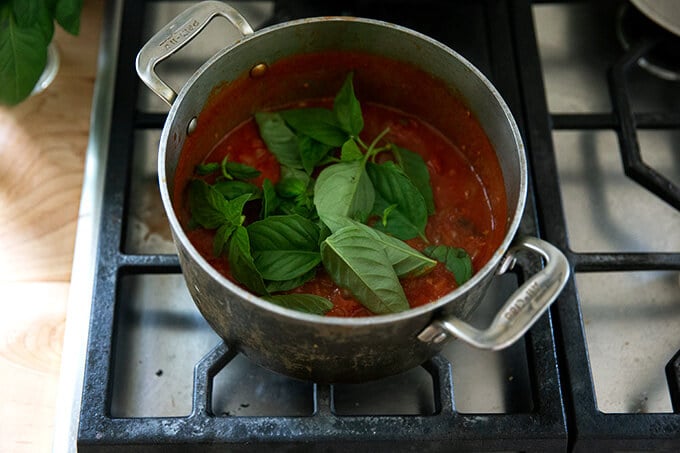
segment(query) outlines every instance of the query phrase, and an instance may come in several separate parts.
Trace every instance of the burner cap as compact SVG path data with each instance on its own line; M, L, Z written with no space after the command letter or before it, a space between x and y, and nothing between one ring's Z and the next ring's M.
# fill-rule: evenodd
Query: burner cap
M627 49L644 40L659 40L658 44L643 57L639 59L638 64L656 76L669 80L680 81L680 37L669 31L656 22L652 20L636 8L626 3L620 7L617 25L617 35L624 48Z

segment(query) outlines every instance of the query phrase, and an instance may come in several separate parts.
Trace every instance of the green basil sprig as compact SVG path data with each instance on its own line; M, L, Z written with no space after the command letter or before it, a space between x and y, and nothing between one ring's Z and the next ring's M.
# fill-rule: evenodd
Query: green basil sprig
M438 245L425 248L424 253L440 262L444 263L447 269L453 273L457 284L462 285L472 277L473 271L471 258L467 252L461 248Z
M359 302L372 312L378 314L394 313L407 310L409 305L393 266L389 262L385 250L376 246L374 238L363 229L353 226L348 226L338 230L326 239L321 246L321 254L324 266L332 279L338 286L349 290Z
M296 279L306 274L317 266L321 260L319 252L319 242L320 228L313 222L297 215L286 215L284 216L271 216L251 224L247 228L251 243L251 249L255 264L264 279L275 281L283 281Z
M216 254L228 246L230 269L235 279L270 302L307 313L324 314L333 307L331 301L307 294L274 294L297 288L313 278L320 263L336 284L350 292L364 307L377 314L395 313L409 309L409 305L399 279L416 277L430 272L441 259L453 273L459 284L471 273L471 262L462 249L427 247L425 255L403 241L419 237L426 242L425 229L429 215L434 213L435 205L427 166L420 155L384 140L390 129L385 130L366 145L360 137L364 124L360 103L354 94L353 77L350 73L335 97L332 110L320 108L306 108L257 113L255 117L262 139L281 165L279 181L275 184L266 178L261 189L246 181L260 174L256 170L225 159L220 163L204 164L196 169L200 176L222 172L214 185L192 183L189 199L194 222L204 227L217 229L214 246ZM260 216L245 227L241 212L245 202L261 199ZM393 159L379 164L375 162L377 154L390 152Z
M47 60L47 48L54 35L54 20L66 31L74 36L79 34L82 0L7 0L0 2L0 104L16 105L29 96L45 67Z

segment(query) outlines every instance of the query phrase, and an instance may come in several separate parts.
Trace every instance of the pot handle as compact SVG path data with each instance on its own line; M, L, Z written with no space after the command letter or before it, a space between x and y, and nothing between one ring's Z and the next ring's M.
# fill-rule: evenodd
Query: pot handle
M569 262L559 249L544 241L533 237L526 237L520 239L507 253L497 273L501 274L512 268L516 261L515 254L524 249L541 255L545 260L545 267L530 278L512 294L486 329L480 330L455 317L446 317L434 321L418 334L418 339L425 343L439 344L450 338L458 338L473 346L483 349L498 350L508 347L524 335L557 297L567 282L570 272Z
M244 36L253 33L253 29L239 12L227 4L217 1L204 1L193 6L184 11L154 35L142 48L137 55L136 64L137 73L144 83L155 93L171 106L177 96L176 92L161 79L155 71L155 66L159 63L172 55L195 38L215 16L221 16L225 18Z

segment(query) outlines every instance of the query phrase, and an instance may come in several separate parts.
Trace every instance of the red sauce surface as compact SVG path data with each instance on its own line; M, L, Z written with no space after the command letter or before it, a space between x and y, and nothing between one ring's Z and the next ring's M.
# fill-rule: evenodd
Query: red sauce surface
M361 69L378 71L372 60L400 70L405 82L422 84L425 74L407 65L371 56L343 53L344 66L334 92L350 70L355 70L355 89L362 106L365 124L361 139L369 142L388 126L390 130L385 140L421 154L429 169L436 210L435 214L429 217L426 234L431 244L425 244L420 238L407 241L412 247L421 250L428 245L444 245L463 248L470 254L475 272L486 263L503 240L507 221L507 211L502 174L494 151L478 122L463 103L446 89L429 79L427 98L440 97L440 103L446 104L446 118L456 122L444 132L411 111L430 111L410 97L419 93L406 93L406 101L398 104L409 107L409 113L382 102L393 95L375 96L378 102L365 100L362 94L373 82L363 82ZM260 137L252 115L222 133L217 132L230 114L220 110L220 98L231 91L224 89L216 92L199 119L199 125L204 124L202 135L195 133L186 142L176 175L174 200L185 200L184 191L196 164L200 162L219 162L228 153L230 160L242 162L259 169L262 173L254 182L260 186L263 179L278 180L279 165L274 156L269 153ZM422 277L402 279L402 285L412 308L434 301L456 288L456 281L441 263L433 271ZM348 294L335 285L320 266L316 278L293 291L316 294L329 298L335 306L327 316L367 316L372 314ZM213 231L186 229L189 239L212 266L229 278L227 258L217 258L212 255ZM269 68L278 72L279 82L272 80L271 90L275 92L282 88L281 76L300 71L313 62L319 74L325 74L318 66L320 59L325 62L326 55L312 55L283 60ZM278 108L305 105L330 105L329 95L309 100L270 105L265 102L254 102L256 109L274 110ZM233 83L236 95L248 95L242 89L253 81L246 78ZM186 226L189 216L187 206L183 203L177 209L181 222ZM301 86L312 86L317 78L324 79L313 72ZM208 148L204 144L211 137L214 144ZM328 60L330 67L338 63L335 58Z

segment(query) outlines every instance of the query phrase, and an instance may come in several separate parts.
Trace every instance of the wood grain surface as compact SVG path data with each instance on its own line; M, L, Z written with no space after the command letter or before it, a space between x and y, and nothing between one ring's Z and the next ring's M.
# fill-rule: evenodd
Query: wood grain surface
M61 61L57 77L47 90L12 108L0 107L0 299L2 303L2 315L0 319L0 452L42 452L51 450L64 324L73 256L73 251L89 129L90 115L104 0L85 0L79 37L72 37L58 28L54 39L58 47Z

